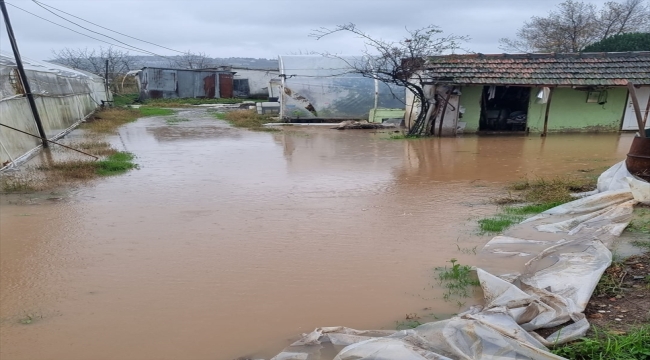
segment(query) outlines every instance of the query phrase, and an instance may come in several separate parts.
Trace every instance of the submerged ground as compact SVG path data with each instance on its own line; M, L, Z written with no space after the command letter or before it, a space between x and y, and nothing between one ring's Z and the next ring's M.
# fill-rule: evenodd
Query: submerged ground
M67 191L1 196L0 226L0 357L11 359L228 359L240 357L271 357L302 333L320 326L342 325L365 329L395 328L410 313L427 320L451 315L473 300L442 301L443 292L435 280L434 268L454 259L476 266L475 253L491 236L478 234L477 219L494 214L498 210L491 200L504 194L505 184L524 178L598 174L626 156L632 135L552 135L548 137L472 137L440 139L389 140L390 132L332 130L321 127L290 127L271 133L232 128L205 110L182 110L174 117L150 117L125 125L109 140L117 150L132 152L140 168L119 176L96 180ZM496 270L508 268L508 261L479 265Z

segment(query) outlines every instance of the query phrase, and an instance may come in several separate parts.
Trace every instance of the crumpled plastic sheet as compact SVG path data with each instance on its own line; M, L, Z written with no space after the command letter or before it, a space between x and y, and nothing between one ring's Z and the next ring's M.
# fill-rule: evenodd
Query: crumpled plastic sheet
M494 275L480 268L476 270L484 296L484 306L474 306L468 311L447 320L426 323L414 329L398 331L362 331L341 327L320 328L306 335L271 360L325 360L318 350L322 344L345 346L333 360L467 359L564 359L549 352L547 347L579 339L586 334L589 324L583 312L601 276L611 263L612 255L608 249L629 223L634 206L639 203L650 203L650 183L632 177L622 161L603 173L599 178L597 192L582 194L582 198L549 210L527 220L510 229L506 235L495 237L485 245L480 255L488 257L513 256L521 259L525 270L520 274ZM545 338L535 332L539 329L558 327L567 324Z

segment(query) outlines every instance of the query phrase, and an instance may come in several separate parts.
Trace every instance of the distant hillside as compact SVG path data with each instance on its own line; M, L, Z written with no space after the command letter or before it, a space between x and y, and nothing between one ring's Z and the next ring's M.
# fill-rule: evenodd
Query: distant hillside
M242 67L254 69L278 69L278 61L274 59L252 58L231 57L229 58L212 58L213 66L217 66L228 65L236 67ZM135 68L150 67L170 67L170 60L154 56L132 56L135 63ZM174 56L169 56L169 58L177 58Z

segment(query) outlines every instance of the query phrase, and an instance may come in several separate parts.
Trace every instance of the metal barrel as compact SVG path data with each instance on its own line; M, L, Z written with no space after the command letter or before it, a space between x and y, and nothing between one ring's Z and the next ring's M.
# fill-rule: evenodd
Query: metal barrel
M629 153L627 154L626 165L630 173L646 181L650 181L650 138L646 137L644 138L636 136L633 140Z

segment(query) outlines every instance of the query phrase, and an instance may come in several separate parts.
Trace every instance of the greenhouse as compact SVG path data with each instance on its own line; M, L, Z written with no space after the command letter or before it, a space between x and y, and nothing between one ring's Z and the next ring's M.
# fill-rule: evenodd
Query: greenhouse
M342 58L337 57L297 55L299 56L279 56L280 75L282 80L279 86L279 100L281 104L281 118L295 120L367 119L372 109L398 109L404 111L405 88L394 85L388 85L353 72L352 68L356 61L364 61L361 57L348 57Z

